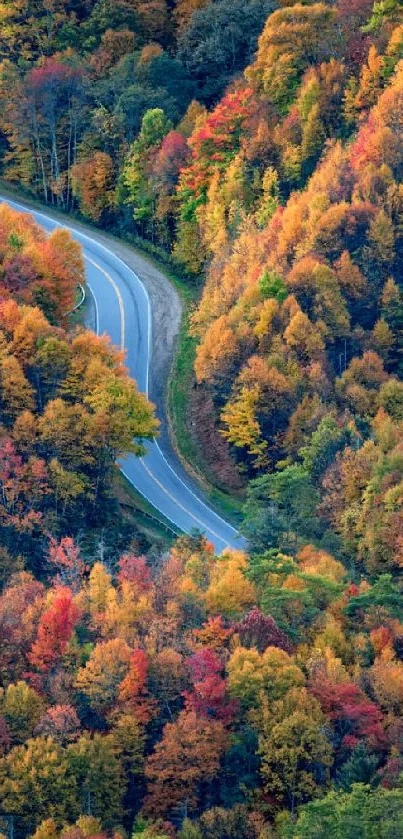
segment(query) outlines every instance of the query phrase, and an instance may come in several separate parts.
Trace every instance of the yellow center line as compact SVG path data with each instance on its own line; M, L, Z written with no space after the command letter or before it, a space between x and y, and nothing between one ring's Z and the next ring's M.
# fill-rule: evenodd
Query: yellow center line
M85 259L104 275L114 289L117 296L120 311L121 321L121 349L124 349L125 343L125 314L123 300L119 288L111 276L97 263L85 254ZM146 471L152 479L169 498L204 530L206 529L206 525L178 501L154 475L145 463L142 457L141 462ZM225 542L220 535L210 528L207 530L217 539L225 545Z
M120 344L122 351L125 347L125 314L123 300L119 288L109 273L106 271L97 263L86 255L85 254L85 259L104 275L107 279L114 289L117 296L121 319L121 331Z
M141 462L144 468L149 475L165 494L181 509L188 515L198 524L202 527L203 530L206 530L206 525L178 501L154 475L151 471L146 465L143 458L141 458ZM208 530L214 537L224 544L226 544L222 537L209 527Z

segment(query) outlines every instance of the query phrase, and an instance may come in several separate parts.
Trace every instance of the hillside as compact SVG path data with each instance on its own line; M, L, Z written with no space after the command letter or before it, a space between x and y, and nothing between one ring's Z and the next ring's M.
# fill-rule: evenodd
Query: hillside
M180 378L181 420L208 480L244 502L241 527L248 551L228 549L220 556L200 533L182 537L165 553L139 535L116 498L115 459L128 452L138 455L158 431L153 409L128 375L122 353L69 318L78 283L85 283L82 251L65 230L47 236L30 218L0 206L0 832L9 839L384 839L403 839L403 248L403 9L400 0L326 0L322 2L276 0L5 0L0 5L0 168L2 178L47 205L142 244L178 271L194 305L183 327L175 371Z

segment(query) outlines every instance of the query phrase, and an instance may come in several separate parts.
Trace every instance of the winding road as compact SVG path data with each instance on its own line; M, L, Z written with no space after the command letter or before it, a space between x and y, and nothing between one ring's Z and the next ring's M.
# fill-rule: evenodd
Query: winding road
M131 376L136 379L139 390L149 395L149 384L155 349L152 338L152 318L151 301L146 287L137 274L120 256L76 225L57 221L46 213L40 212L14 200L0 196L6 202L18 211L29 212L46 231L50 232L56 227L66 227L82 247L85 261L87 285L93 297L95 308L95 326L98 334L108 334L113 344L125 350L127 365ZM222 518L203 500L195 487L176 461L165 432L162 436L164 440L164 450L158 441L146 444L147 453L142 459L129 454L120 464L124 475L155 509L159 511L180 531L187 533L197 530L203 532L213 543L217 552L221 553L226 546L244 548L244 540L232 526ZM163 421L165 411L159 411Z

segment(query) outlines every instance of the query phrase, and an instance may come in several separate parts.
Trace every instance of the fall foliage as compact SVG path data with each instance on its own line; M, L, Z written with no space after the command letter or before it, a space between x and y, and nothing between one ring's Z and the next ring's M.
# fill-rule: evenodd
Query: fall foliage
M185 370L184 423L221 490L238 490L238 524L247 542L244 550L226 549L219 557L201 534L179 537L170 547L139 540L114 491L115 460L125 452L143 453L143 442L158 433L153 409L126 374L123 356L106 340L71 324L77 285L85 282L81 251L62 227L48 237L30 217L0 206L0 833L8 839L295 839L402 837L403 816L403 440L403 14L400 0L114 0L4 0L0 4L0 156L2 177L48 205L142 243L176 268L191 303L179 346L178 376Z

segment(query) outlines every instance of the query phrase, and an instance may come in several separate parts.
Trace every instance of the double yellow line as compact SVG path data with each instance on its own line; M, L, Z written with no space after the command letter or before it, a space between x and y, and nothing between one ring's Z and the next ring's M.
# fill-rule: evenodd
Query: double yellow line
M120 346L121 350L125 350L125 313L123 301L120 291L118 286L110 274L106 271L97 263L92 259L86 255L84 255L86 261L93 265L97 270L101 272L112 286L117 296L120 313L121 322L120 339Z
M117 296L121 320L120 346L123 351L125 348L125 311L122 297L118 286L110 274L91 258L85 255L85 259L104 275L107 280L112 286ZM205 524L178 501L154 475L145 463L142 457L140 460L145 470L152 479L169 498L198 525L205 531ZM225 540L209 527L209 532L217 539L225 545Z

